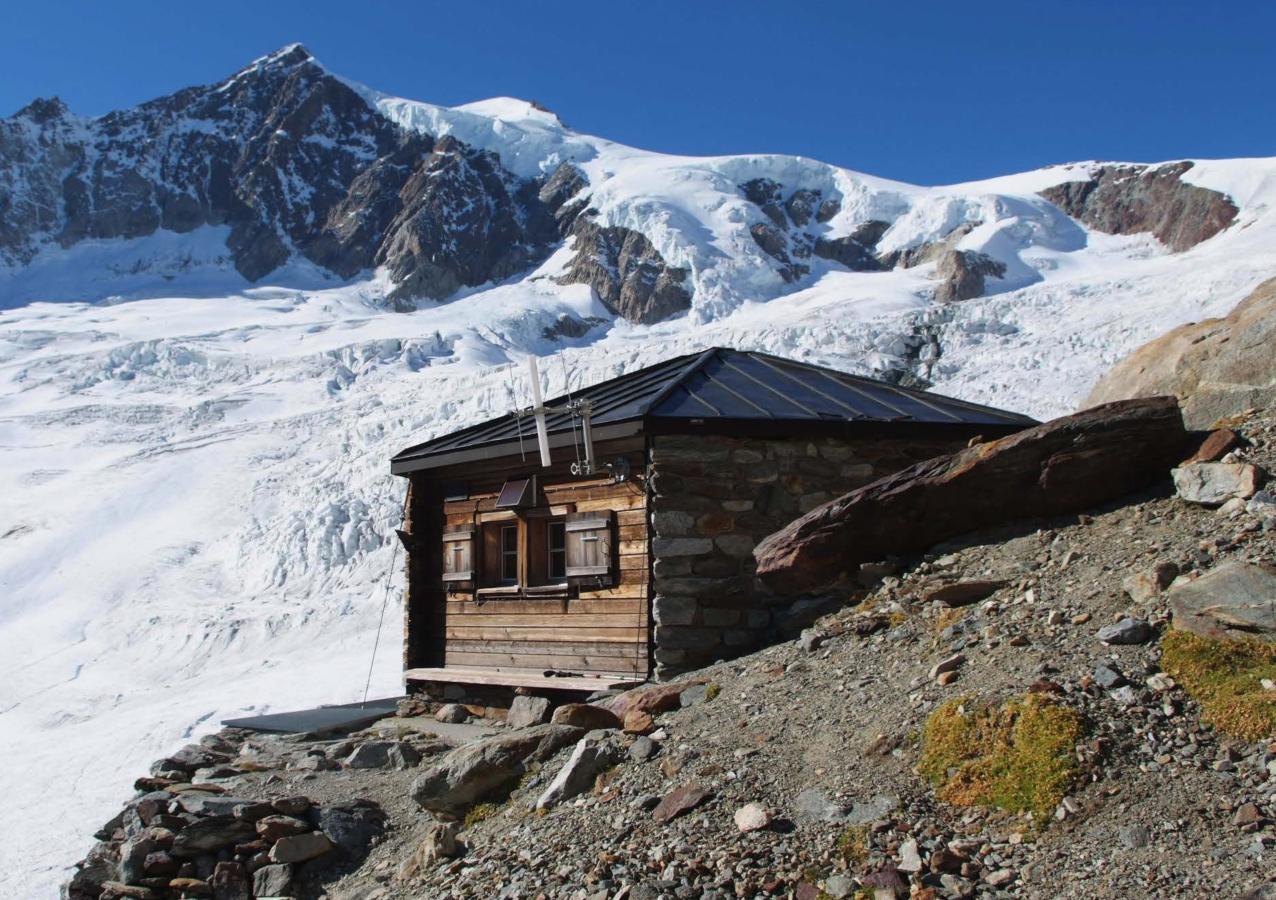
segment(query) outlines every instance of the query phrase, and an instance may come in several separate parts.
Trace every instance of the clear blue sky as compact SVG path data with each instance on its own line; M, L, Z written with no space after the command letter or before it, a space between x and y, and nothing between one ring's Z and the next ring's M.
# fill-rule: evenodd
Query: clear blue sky
M12 0L0 16L0 115L11 114L35 96L60 95L77 113L99 114L189 85L217 81L252 59L292 41L301 41L331 70L389 93L449 105L501 94L538 100L580 130L655 150L694 154L773 152L801 154L879 175L922 183L948 183L1078 159L1160 160L1165 158L1276 155L1276 4L1258 0L1249 3L1112 0L1105 2L752 2L506 2L499 0L393 3L370 0L220 0L216 3L49 0L36 4Z

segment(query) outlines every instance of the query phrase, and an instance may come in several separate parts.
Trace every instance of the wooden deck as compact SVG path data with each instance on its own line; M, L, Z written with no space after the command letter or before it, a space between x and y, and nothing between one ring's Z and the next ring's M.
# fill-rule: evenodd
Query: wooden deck
M404 671L404 677L408 681L516 687L550 690L583 691L587 692L634 687L645 682L644 678L628 676L589 675L556 677L533 673L452 667L438 668L409 668Z

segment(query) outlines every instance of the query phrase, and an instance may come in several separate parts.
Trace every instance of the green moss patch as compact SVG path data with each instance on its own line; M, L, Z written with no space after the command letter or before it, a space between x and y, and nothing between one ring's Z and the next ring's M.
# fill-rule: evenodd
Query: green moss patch
M1219 731L1246 740L1255 740L1276 736L1276 691L1266 690L1261 683L1264 678L1276 681L1276 645L1255 639L1241 640L1215 640L1180 630L1169 630L1162 640L1162 666L1201 707L1203 719Z
M1031 812L1039 819L1049 817L1079 772L1073 749L1083 733L1082 717L1074 710L1055 704L1035 694L1009 700L1001 706L972 706L971 698L958 698L939 707L928 719L922 735L922 755L918 770L935 786L938 799L957 805L995 806L1011 812Z

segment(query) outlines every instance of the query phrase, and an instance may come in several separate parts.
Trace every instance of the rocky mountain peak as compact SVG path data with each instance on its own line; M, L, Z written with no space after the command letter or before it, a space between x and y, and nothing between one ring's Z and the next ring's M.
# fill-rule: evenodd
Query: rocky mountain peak
M58 97L54 96L46 98L37 98L14 114L13 119L26 119L40 125L69 116L70 112L65 103Z

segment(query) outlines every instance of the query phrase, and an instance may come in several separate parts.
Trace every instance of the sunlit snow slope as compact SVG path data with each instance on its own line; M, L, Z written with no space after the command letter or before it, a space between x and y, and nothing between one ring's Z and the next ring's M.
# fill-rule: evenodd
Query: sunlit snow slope
M1088 171L1087 164L944 188L902 186L804 160L775 157L686 159L636 151L567 131L551 116L517 101L497 100L446 110L366 93L384 114L415 129L462 130L464 139L499 150L514 173L533 173L571 157L586 171L600 216L646 233L669 262L690 268L696 289L691 312L646 327L618 320L585 284L558 284L568 245L522 276L407 313L385 312L386 275L373 271L341 283L298 260L251 286L226 265L217 228L52 248L0 279L0 748L0 786L10 824L0 845L0 895L47 898L149 761L232 715L361 697L387 582L404 486L388 474L387 457L402 447L527 403L521 356L540 353L550 394L709 345L755 348L863 373L898 371L923 358L936 390L1045 417L1069 411L1108 365L1139 343L1179 323L1225 312L1276 267L1276 160L1199 161L1183 178L1231 197L1241 212L1229 229L1183 253L1171 253L1149 235L1111 236L1083 228L1035 193ZM846 223L877 217L891 222L879 249L902 248L940 238L962 222L980 222L961 241L1008 264L989 296L943 306L932 303L932 267L854 273L828 264L787 285L748 234L758 215L736 186L756 176L839 195ZM401 613L394 579L371 695L397 693ZM564 315L593 325L581 338L550 338L543 333Z

